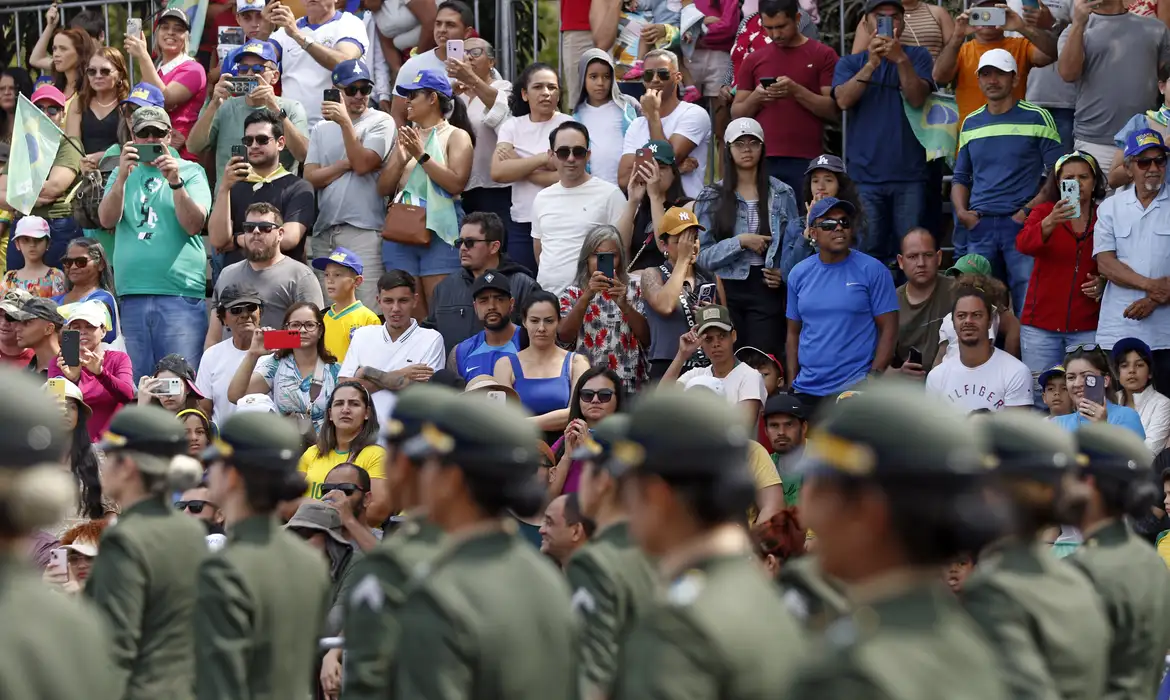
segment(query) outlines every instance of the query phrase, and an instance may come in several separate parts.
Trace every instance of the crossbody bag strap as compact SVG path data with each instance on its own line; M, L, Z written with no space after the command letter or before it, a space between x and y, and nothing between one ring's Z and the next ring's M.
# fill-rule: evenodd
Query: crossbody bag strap
M689 329L693 330L696 326L695 318L689 296L685 289L679 293L679 300L680 306ZM711 364L700 347L684 365L685 368L704 367ZM671 270L664 264L659 268L664 275L664 279L668 279L671 275Z

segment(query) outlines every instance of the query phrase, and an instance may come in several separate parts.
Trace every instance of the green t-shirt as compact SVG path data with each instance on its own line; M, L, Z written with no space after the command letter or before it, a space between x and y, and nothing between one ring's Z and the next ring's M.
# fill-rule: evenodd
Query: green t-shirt
M81 144L74 140L64 136L60 142L52 167L66 167L74 173L74 179L64 193L50 204L34 207L30 214L47 219L59 219L72 216L72 198L73 190L77 183L77 176L80 170L81 152ZM8 168L6 163L1 173L7 174Z
M253 112L265 109L261 107L252 107L247 104L244 97L233 97L225 101L215 114L208 135L209 141L215 149L216 173L222 173L231 157L231 146L242 144L241 140L244 134L244 120ZM306 111L299 101L277 97L277 103L285 111L293 125L307 138L309 133ZM280 162L286 169L295 170L296 161L287 147L281 153ZM204 110L208 109L209 105L205 105Z
M204 298L206 293L206 252L201 235L189 235L180 225L174 211L174 194L159 170L153 166L141 164L130 173L125 184L123 212L114 233L116 244L112 258L116 287L120 295L153 295ZM208 180L202 167L194 162L180 160L180 172L188 196L209 212L212 201ZM117 167L107 181L107 193L117 180ZM177 153L172 147L171 154L177 157Z

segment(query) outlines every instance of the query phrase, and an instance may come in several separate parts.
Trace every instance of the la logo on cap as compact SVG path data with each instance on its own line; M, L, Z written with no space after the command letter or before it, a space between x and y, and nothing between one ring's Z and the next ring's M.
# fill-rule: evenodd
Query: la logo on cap
M826 156L823 155L818 158L817 163L819 165L824 165L828 163L828 160Z

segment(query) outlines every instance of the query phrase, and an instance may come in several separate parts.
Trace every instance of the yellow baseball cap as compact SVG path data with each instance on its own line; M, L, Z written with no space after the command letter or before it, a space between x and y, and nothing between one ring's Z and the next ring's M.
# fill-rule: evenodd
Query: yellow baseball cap
M706 228L699 224L698 219L694 212L684 207L671 207L664 214L661 224L661 230L659 235L672 236L679 235L691 228L697 228L702 231Z

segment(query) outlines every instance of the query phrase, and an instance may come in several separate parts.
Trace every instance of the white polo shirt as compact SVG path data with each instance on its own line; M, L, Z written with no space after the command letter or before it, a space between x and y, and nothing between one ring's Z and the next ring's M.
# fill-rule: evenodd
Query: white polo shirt
M322 66L304 49L290 38L283 28L272 34L270 38L281 47L281 79L282 97L300 102L305 109L310 131L322 118L320 110L325 89L333 87L331 71ZM319 25L310 25L304 16L296 22L300 32L322 46L333 48L344 42L351 42L359 47L364 57L367 51L368 35L363 20L348 12L337 11L327 22ZM363 58L371 72L368 58Z
M339 377L356 377L359 367L369 367L383 371L395 371L414 364L424 364L437 371L445 367L446 355L442 335L436 330L423 328L412 319L411 326L395 341L391 339L385 325L360 327L353 332L350 345L339 372ZM374 393L372 397L380 424L391 419L398 395L390 391L382 390Z

